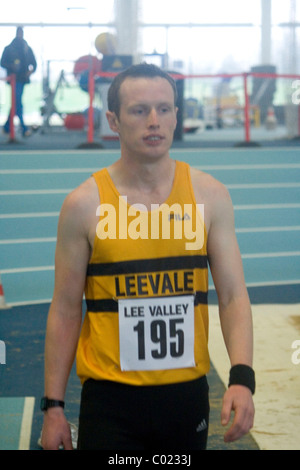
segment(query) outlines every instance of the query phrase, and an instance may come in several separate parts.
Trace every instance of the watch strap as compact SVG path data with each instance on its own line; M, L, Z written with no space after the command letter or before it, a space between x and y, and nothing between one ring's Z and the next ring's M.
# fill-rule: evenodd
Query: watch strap
M41 400L41 409L42 411L46 411L49 408L56 407L60 407L64 408L65 404L63 400L50 399L47 397L43 397Z

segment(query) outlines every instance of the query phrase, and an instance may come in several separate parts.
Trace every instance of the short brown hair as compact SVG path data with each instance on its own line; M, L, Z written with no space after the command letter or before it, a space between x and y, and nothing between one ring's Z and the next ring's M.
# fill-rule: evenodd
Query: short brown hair
M141 63L142 64L133 65L120 73L115 77L109 89L108 94L108 107L109 111L114 112L119 119L120 111L120 94L119 94L121 85L126 78L151 78L160 77L165 79L169 82L172 87L174 94L174 100L175 106L177 101L177 89L175 80L171 76L171 75L153 64Z

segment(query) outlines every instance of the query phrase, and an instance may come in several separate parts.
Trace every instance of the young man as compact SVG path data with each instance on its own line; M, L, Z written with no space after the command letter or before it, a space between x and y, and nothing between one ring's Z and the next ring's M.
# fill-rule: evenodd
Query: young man
M254 410L252 398L255 382L252 366L252 329L251 310L244 280L241 259L235 236L232 203L225 187L208 175L170 158L169 152L176 124L176 87L170 76L152 65L141 64L130 68L116 77L110 88L107 116L111 129L119 134L121 149L120 159L107 168L96 173L66 198L60 216L57 242L55 288L47 325L45 371L45 395L55 402L43 407L45 411L42 441L44 449L71 448L70 432L62 407L69 373L77 350L77 371L83 385L79 425L78 449L149 449L188 450L206 449L209 411L208 388L206 378L209 369L207 292L209 264L217 291L222 329L231 364L229 387L225 393L221 415L222 425L228 425L232 409L235 416L223 439L228 442L236 440L249 431L253 424ZM82 295L85 290L87 310L82 328ZM204 204L205 224L200 209Z

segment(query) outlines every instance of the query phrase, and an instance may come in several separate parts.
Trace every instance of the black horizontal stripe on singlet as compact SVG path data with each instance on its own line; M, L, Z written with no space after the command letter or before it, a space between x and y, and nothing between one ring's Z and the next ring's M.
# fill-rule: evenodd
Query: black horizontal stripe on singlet
M207 255L194 255L188 256L184 256L144 259L117 262L115 263L89 263L87 271L87 276L110 276L158 272L163 272L175 270L202 269L207 269ZM86 298L87 310L94 313L99 312L105 312L118 313L118 301L113 299L90 299ZM195 306L199 304L207 304L207 292L201 291L197 291L195 294Z
M89 263L87 270L87 276L105 276L112 275L131 274L155 272L188 269L207 269L207 255L196 255L184 256L182 256L148 259L142 259L109 263Z
M113 299L96 299L92 300L86 298L87 310L92 313L100 313L104 312L113 313L118 313L118 301ZM196 291L194 298L194 306L201 304L208 304L208 292L202 291ZM177 295L171 297L180 297L180 295L176 296ZM190 295L189 293L185 295ZM147 299L150 297L146 297Z

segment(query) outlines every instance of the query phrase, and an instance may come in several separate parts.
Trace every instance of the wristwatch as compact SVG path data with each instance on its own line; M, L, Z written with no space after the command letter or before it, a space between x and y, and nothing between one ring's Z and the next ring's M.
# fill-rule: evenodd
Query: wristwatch
M52 399L50 399L47 397L42 397L40 405L41 411L45 411L52 407L60 407L64 408L65 404L64 401Z

